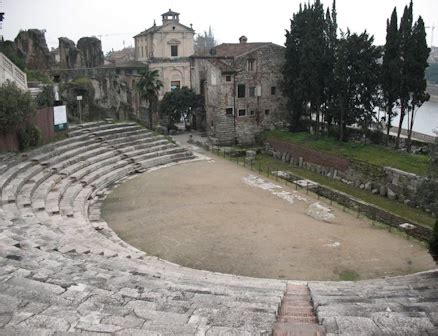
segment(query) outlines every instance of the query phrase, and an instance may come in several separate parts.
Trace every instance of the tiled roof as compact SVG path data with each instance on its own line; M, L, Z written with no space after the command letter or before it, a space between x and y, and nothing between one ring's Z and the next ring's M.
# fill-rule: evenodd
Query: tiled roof
M180 15L180 13L175 12L170 9L169 10L169 11L165 13L162 14L162 16L169 16L169 15L171 16L176 15Z
M224 43L219 45L214 48L215 52L214 56L225 56L234 57L239 56L248 52L250 52L260 47L267 45L271 45L273 43L269 42L258 42L254 43Z
M189 31L194 32L194 29L186 26L180 23L180 22L173 21L169 21L162 25L155 25L138 34L134 36L134 38L137 37L146 35L150 33L154 33L158 31L165 26L173 24L179 25L188 30Z
M157 26L155 25L138 34L134 36L134 38L137 37L141 36L146 35L149 33L155 32L159 30L162 26Z

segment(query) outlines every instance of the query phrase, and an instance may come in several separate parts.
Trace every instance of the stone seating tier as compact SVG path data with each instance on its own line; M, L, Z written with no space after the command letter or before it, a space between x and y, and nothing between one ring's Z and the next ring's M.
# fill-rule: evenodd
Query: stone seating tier
M194 159L193 154L131 123L113 124L99 122L72 127L68 139L32 151L23 156L0 158L0 182L2 202L0 209L0 335L60 335L64 334L147 335L270 335L276 322L282 299L290 285L307 286L319 320L330 334L345 335L383 334L388 335L434 335L438 324L437 312L438 288L436 271L409 276L353 283L349 282L300 282L251 278L190 269L145 254L120 239L108 226L100 216L100 207L105 197L114 187L138 173L153 167ZM314 334L315 329L323 336L323 327L303 325L295 331L301 335ZM283 332L291 332L290 326L282 323Z

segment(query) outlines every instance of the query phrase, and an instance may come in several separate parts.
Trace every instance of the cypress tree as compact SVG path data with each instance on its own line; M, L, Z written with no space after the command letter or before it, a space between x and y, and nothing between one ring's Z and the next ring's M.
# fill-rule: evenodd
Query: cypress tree
M400 71L401 67L400 54L400 39L398 25L397 11L395 7L390 18L387 22L387 26L386 43L384 49L384 54L382 68L382 86L384 98L384 104L386 108L387 121L386 119L387 134L388 136L392 125L392 120L396 114L393 110L395 107L399 96L401 75Z
M400 116L399 127L396 140L395 149L399 149L399 140L403 122L407 111L410 98L410 93L412 90L411 80L412 64L412 55L414 51L413 49L412 36L413 14L413 3L411 1L409 6L405 6L403 15L401 19L399 33L400 31L400 50L401 70L399 94L400 102Z
M427 85L425 74L426 68L429 66L427 61L431 50L427 47L425 25L421 15L413 27L412 34L412 51L411 58L412 56L411 81L411 92L412 92L410 105L408 111L411 113L410 118L410 122L408 126L408 134L407 151L410 152L411 148L411 139L413 126L415 118L415 109L421 107L424 102L429 100L430 96L426 91Z
M286 32L286 60L284 70L284 82L285 92L288 98L288 107L291 112L291 131L298 131L304 129L306 125L306 118L310 126L312 113L316 114L315 134L319 134L319 122L322 111L322 107L326 105L326 96L327 78L332 71L328 63L328 35L328 25L324 12L323 6L319 0L315 0L315 4L311 5L304 4L304 8L300 6L299 12L294 15L291 24L290 30Z

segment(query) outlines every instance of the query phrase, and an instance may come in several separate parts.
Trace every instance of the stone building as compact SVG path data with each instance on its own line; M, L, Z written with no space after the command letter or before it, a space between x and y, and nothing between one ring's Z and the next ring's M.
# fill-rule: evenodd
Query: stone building
M264 130L284 126L286 122L286 107L285 100L280 91L280 84L282 77L282 68L284 60L284 47L271 43L248 43L246 37L242 36L237 43L224 43L212 49L209 56L192 56L191 77L192 87L195 92L204 96L206 115L206 131L211 140L219 145L240 144L253 144L257 135Z
M164 85L160 93L160 98L164 97L164 93L169 91L173 88L186 86L191 88L190 81L190 57L194 52L194 36L195 32L192 27L187 27L179 22L179 14L170 10L162 15L162 25L156 25L154 21L153 26L138 34L134 37L135 41L135 59L141 62L148 63L151 70L159 69L161 79Z

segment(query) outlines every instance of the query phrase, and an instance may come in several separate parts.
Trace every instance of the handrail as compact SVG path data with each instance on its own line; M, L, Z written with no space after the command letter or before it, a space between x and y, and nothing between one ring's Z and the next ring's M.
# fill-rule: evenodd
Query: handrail
M25 90L27 90L27 77L25 73L19 68L7 57L2 53L0 51L0 69L5 72L8 73L14 83L15 82L21 88Z

